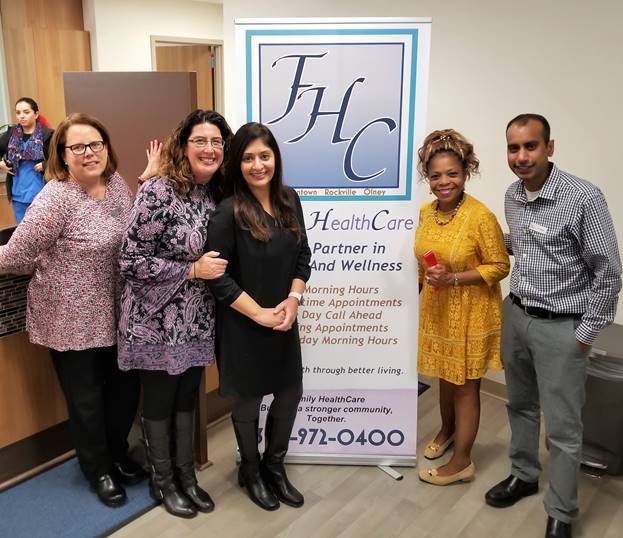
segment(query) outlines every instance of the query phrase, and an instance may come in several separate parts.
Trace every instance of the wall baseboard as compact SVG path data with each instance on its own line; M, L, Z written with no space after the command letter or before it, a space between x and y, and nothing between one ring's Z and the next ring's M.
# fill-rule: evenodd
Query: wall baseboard
M66 459L71 456L73 446L71 441L68 422L64 421L56 425L22 440L0 449L0 490L4 489Z
M481 391L498 398L507 401L507 393L506 384L502 383L486 378L482 378L481 383Z

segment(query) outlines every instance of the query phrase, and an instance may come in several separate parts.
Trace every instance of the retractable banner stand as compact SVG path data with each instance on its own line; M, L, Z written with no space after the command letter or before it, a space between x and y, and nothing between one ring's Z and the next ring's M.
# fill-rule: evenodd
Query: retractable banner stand
M430 45L430 19L247 19L236 21L240 99L245 105L244 121L258 121L268 125L278 140L283 157L285 182L296 189L302 201L312 256L312 273L298 317L303 356L305 390L291 438L288 462L415 465L418 382L416 368L418 312L417 266L412 248L418 213L416 151L424 136ZM262 410L265 415L271 400L265 399Z

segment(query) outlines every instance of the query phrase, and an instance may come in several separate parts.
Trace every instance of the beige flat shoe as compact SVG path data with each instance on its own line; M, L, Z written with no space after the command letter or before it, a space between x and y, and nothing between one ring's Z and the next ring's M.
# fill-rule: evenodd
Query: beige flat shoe
M429 469L424 469L419 472L419 477L422 481L436 485L444 486L453 483L461 481L464 482L468 482L474 479L475 473L475 466L472 461L466 468L454 474L446 476L439 476L437 468Z
M448 448L453 444L454 440L454 434L442 444L435 443L433 439L425 448L424 453L424 457L430 460L436 459L444 455Z

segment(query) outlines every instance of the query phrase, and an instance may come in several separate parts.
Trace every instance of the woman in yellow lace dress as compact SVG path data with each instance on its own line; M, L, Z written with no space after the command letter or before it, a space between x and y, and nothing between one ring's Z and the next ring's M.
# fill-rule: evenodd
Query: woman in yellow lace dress
M471 480L476 472L470 453L478 430L480 413L480 380L489 368L500 369L501 292L499 282L509 273L509 261L500 227L493 213L480 202L464 192L466 179L478 172L479 162L470 143L452 128L429 134L418 153L420 174L427 180L436 199L421 208L414 249L419 267L420 302L418 370L421 374L438 377L440 381L440 408L442 423L440 431L425 449L424 455L429 459L439 458L454 442L454 453L448 463L437 468L420 470L420 479L438 485ZM427 265L424 254L433 251L437 263L432 266Z

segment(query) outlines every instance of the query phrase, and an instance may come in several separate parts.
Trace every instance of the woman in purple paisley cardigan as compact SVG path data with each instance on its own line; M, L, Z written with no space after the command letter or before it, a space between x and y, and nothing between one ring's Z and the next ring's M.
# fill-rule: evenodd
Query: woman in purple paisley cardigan
M223 177L220 169L231 131L222 115L212 111L196 110L188 115L173 132L163 148L160 164L161 175L148 180L138 192L121 250L120 269L125 280L119 326L119 365L122 370L138 370L143 388L143 426L152 473L150 490L153 497L164 504L166 510L173 515L188 518L196 516L198 511L211 512L215 506L208 493L198 486L194 470L193 423L197 393L204 367L214 362L214 299L205 281L222 276L227 265L217 252L204 253L209 216L222 196Z

